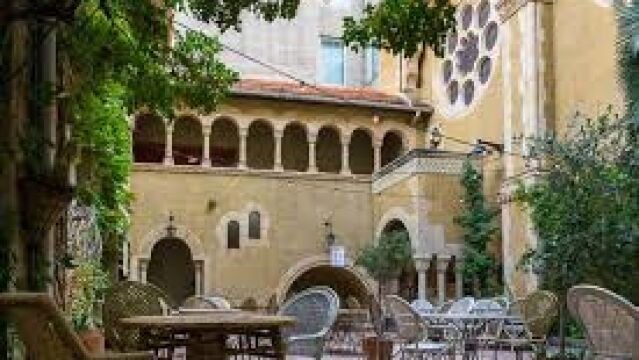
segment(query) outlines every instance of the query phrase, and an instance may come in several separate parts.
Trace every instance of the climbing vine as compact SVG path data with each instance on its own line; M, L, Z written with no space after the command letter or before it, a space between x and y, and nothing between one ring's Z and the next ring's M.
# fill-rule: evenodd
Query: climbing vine
M463 209L460 215L456 216L454 222L462 228L462 234L464 242L463 253L463 272L467 287L471 288L475 296L495 295L499 290L499 280L500 276L495 258L489 249L489 244L495 239L499 229L496 220L498 213L496 209L490 207L486 201L483 190L483 176L473 165L470 161L466 161L463 168L461 183L464 190L463 203Z

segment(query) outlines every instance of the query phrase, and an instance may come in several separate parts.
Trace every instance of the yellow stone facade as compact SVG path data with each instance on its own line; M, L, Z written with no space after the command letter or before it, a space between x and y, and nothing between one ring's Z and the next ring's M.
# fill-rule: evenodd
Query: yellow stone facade
M139 138L161 142L165 148L159 162L135 164L130 186L135 195L130 240L129 277L146 281L154 247L168 233L186 243L193 259L193 285L187 290L196 293L220 293L239 305L251 298L263 307L282 301L291 290L303 285L295 282L299 277L313 283L313 268L337 283L341 281L374 294L377 284L351 262L365 244L372 242L391 223L398 220L409 233L414 251L417 282L409 280L406 286L414 290L411 295L438 300L461 295L459 266L462 262L460 231L452 221L460 207L459 175L463 161L477 139L503 145L503 153L494 151L477 162L486 177L485 191L489 201L501 207L501 239L495 239L495 250L503 261L505 283L516 293L523 293L535 287L534 275L517 270L517 262L527 247L535 246L535 237L524 211L509 201L515 180L532 181L525 160L527 138L551 130L565 132L575 111L595 116L611 105L620 110L623 99L616 82L615 57L616 26L614 9L606 0L468 0L459 2L460 17L466 4L474 10L471 26L458 32L481 47L476 55L466 48L466 74L454 69L452 79L474 83L472 98L466 106L464 86L460 86L455 105L451 105L443 68L445 60L429 55L424 68L425 86L411 95L430 106L379 107L374 104L288 99L284 100L234 96L214 114L183 114L198 124L179 136L193 138L202 151L201 164L175 165L170 148L183 145L176 135L180 118L173 125L157 118L159 126ZM380 89L393 94L410 87L415 74L414 61L404 61L401 67L390 54L381 58ZM211 166L211 143L229 141L238 137L233 167ZM327 224L346 251L347 267L331 272L326 247ZM287 125L298 123L306 145L295 151L285 151ZM251 123L261 121L270 141L251 146ZM401 150L382 155L385 136L391 132L401 139ZM216 135L215 121L226 118L237 130L235 137ZM260 239L250 239L248 234L250 212L260 212ZM239 223L239 249L228 249L229 221ZM431 129L437 127L443 136L438 151L428 151ZM324 127L334 132L331 146L318 146L318 136ZM498 25L494 44L488 51L486 29L492 21ZM252 164L267 164L252 168L247 155L273 154ZM364 145L358 150L350 147L356 129ZM490 71L481 75L480 68L484 58L490 58ZM371 170L352 175L353 162ZM284 157L290 164L302 164L299 172L282 165ZM484 2L489 4L489 14L479 15ZM475 26L481 15L485 27ZM316 169L318 160L323 162L325 169ZM458 59L454 53L447 57L455 63ZM225 154L223 145L215 151ZM472 32L478 39L466 37Z
M606 111L610 105L614 111L622 111L623 97L618 85L615 59L616 29L614 1L600 0L550 0L544 1L522 0L491 0L491 14L488 19L499 23L496 45L491 54L481 49L470 75L461 78L473 78L476 84L481 82L481 58L485 55L492 59L491 73L485 84L475 87L474 98L470 105L450 109L443 67L446 58L440 59L431 54L423 70L427 86L419 91L419 97L436 108L429 126L438 128L443 135L441 149L452 151L468 151L477 139L504 145L504 154L494 152L483 159L483 169L486 181L486 195L495 203L502 202L502 230L501 247L505 281L515 293L522 294L534 288L536 283L533 275L516 270L522 252L536 244L534 233L526 219L525 211L510 202L513 188L518 180L531 181L534 165L526 167L527 139L551 131L565 134L577 112L593 117ZM463 7L471 5L477 17L484 0L458 1L458 35L463 34ZM415 71L414 61L406 61L403 67L409 69L402 82L408 86ZM382 72L386 83L396 83L395 79L402 74L391 71ZM485 46L486 34L478 30L480 46ZM478 19L474 16L468 31L473 31Z

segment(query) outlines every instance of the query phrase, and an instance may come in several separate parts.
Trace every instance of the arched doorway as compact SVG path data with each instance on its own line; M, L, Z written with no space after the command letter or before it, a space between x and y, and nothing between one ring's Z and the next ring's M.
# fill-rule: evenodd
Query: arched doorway
M238 165L239 157L239 146L240 140L238 126L234 121L228 118L218 118L212 123L211 130L210 144L209 148L211 165L214 167L235 167Z
M203 145L202 126L200 122L197 118L189 116L177 118L174 124L173 139L173 156L175 165L201 165L203 152L202 149Z
M319 130L317 138L316 149L316 164L319 172L330 173L339 173L342 165L342 146L338 129L331 126L324 126Z
M286 293L286 299L297 293L314 286L327 286L336 291L340 298L340 303L342 308L355 307L366 308L370 299L371 293L367 287L357 275L347 268L335 267L328 265L321 265L311 268L300 274L290 285Z
M352 174L372 174L374 169L374 152L372 142L372 135L367 129L359 128L354 130L351 136L349 147L349 161Z
M290 123L284 128L282 142L282 163L284 170L291 170L300 172L304 172L308 170L309 156L307 134L305 127L298 123Z
M180 239L173 237L165 237L157 242L154 246L152 250L147 272L147 281L163 289L170 297L174 303L180 304L188 297L195 294L195 265L192 256L191 251L186 243Z
M413 261L409 266L402 270L398 279L398 295L408 301L411 301L417 298L418 285L417 272ZM383 240L383 236L395 233L404 233L410 244L410 237L406 226L401 220L395 219L391 219L384 227L382 231L382 242Z
M400 156L401 156L404 150L404 146L401 134L397 132L393 131L388 131L383 138L381 153L381 165L385 166Z
M165 125L162 119L151 114L141 114L135 118L135 126L133 132L133 152L134 162L139 163L162 163L165 155L165 142L166 140Z
M273 169L274 165L274 150L275 148L273 130L270 124L263 120L256 120L251 123L248 129L247 148L247 167L254 169Z

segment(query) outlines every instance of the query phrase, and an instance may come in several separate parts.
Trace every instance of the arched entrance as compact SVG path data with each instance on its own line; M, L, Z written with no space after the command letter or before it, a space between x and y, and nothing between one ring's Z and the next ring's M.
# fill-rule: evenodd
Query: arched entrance
M369 301L370 294L367 288L357 276L350 271L344 268L333 267L329 265L325 265L312 268L303 273L292 282L285 297L288 298L297 293L311 287L318 286L327 286L336 291L340 298L342 308L355 307L366 307Z
M195 282L195 265L192 256L191 251L186 243L180 239L175 237L166 237L158 241L153 247L147 271L147 281L156 285L166 292L174 303L180 304L188 297L196 293Z
M310 257L302 260L290 268L281 278L275 293L275 301L280 304L293 294L313 286L328 286L334 289L339 295L342 301L342 307L345 307L351 302L346 300L352 297L362 306L366 306L371 295L377 296L377 285L375 281L367 275L364 269L354 265L351 259L346 260L347 267L334 267L330 265L330 258L326 255Z
M407 301L411 301L417 298L418 285L417 280L417 272L413 261L409 266L402 270L398 279L398 295L407 300ZM404 233L409 243L411 239L407 228L401 220L395 219L391 219L384 227L382 231L382 241L384 235L395 233Z

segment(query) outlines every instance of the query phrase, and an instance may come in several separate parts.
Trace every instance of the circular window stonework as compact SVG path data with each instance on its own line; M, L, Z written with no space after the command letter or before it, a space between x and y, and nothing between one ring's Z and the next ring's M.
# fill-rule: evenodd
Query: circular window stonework
M449 33L446 40L446 50L440 66L436 67L438 73L434 78L436 82L435 86L442 112L448 116L458 116L477 102L483 92L495 70L495 59L498 54L500 33L498 13L495 7L497 0L466 0L458 7L456 28Z

